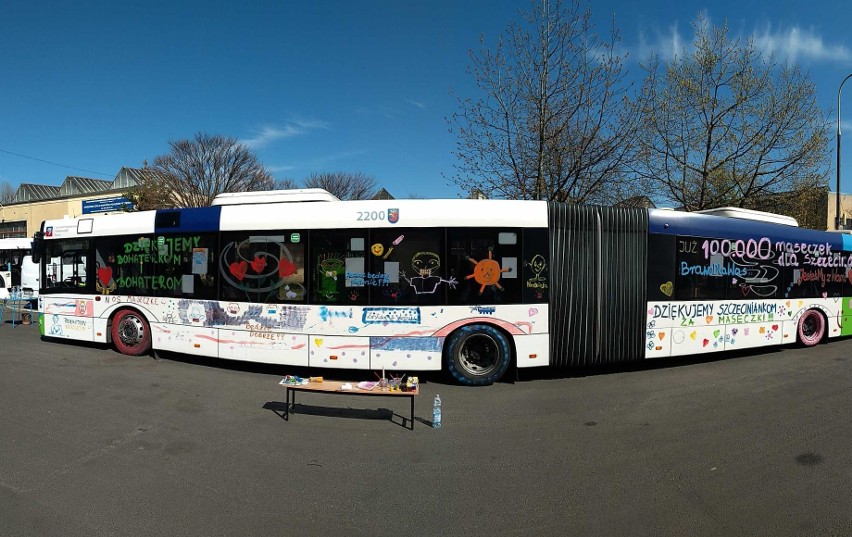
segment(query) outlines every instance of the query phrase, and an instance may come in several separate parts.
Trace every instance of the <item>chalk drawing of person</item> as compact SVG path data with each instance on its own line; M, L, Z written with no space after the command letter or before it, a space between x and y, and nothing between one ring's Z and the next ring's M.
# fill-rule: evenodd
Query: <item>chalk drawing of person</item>
M547 278L541 274L547 270L546 261L542 255L537 254L529 261L524 263L525 265L530 267L533 272L533 277L527 280L527 287L532 288L547 288Z
M434 274L440 267L440 258L437 253L423 251L416 253L412 258L412 267L417 275L410 278L407 277L404 271L400 271L400 276L406 280L417 295L424 294L432 294L436 292L438 287L441 283L447 283L450 288L454 288L457 284L456 279L452 277L448 280L443 279L440 275Z

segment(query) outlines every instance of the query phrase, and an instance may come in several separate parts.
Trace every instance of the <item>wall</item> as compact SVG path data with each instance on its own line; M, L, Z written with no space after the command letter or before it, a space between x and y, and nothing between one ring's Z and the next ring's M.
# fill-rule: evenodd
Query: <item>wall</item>
M4 222L13 221L26 221L27 227L26 237L32 237L34 233L40 229L42 221L50 219L60 219L66 217L79 217L82 213L82 201L114 197L121 194L114 191L99 193L58 199L42 200L4 205L0 206L0 221Z

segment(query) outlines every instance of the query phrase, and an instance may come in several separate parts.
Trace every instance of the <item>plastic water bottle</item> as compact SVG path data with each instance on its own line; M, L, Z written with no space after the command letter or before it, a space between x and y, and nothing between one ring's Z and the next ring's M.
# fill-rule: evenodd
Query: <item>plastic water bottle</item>
M441 404L442 404L440 396L437 393L434 400L433 407L432 424L433 428L441 428L442 422L442 413Z

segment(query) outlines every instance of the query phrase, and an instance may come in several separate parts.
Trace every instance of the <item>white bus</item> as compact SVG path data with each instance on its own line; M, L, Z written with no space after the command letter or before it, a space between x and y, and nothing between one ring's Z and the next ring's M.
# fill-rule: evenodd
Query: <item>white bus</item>
M502 377L510 366L594 366L798 342L811 347L833 337L852 335L852 236L798 228L792 220L737 210L723 211L724 216L649 209L576 206L553 202L490 200L396 200L340 201L324 191L305 190L221 195L212 207L103 215L43 222L34 250L43 259L40 326L43 336L114 344L120 352L135 356L159 349L218 358L296 366L413 372L445 369L463 384L489 384Z
M213 207L98 215L42 223L44 283L39 305L43 336L112 343L123 354L138 355L157 349L227 359L307 367L406 371L440 370L445 364L462 383L489 384L503 375L516 355L520 367L548 365L547 214L545 202L446 200L340 201L324 191L303 190L221 195Z
M22 238L5 238L0 240L0 299L9 298L16 290L22 298L37 298L39 289L39 268L32 258L32 239Z

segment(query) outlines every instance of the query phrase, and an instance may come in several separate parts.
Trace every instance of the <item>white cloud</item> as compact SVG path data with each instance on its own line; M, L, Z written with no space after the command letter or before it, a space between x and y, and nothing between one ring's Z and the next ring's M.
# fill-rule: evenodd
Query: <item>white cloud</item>
M308 163L308 167L313 168L323 168L335 162L345 160L366 154L368 152L363 149L357 149L338 153L319 156L314 158Z
M285 172L290 171L296 169L296 167L291 165L274 165L270 166L265 166L269 171L274 173L279 172Z
M282 126L266 126L261 129L253 137L240 140L241 143L253 149L257 149L263 147L276 140L284 138L289 138L305 134L311 131L319 129L328 129L327 123L320 121L308 121L299 120L292 121Z
M678 29L678 22L674 22L667 30L663 31L657 29L652 31L652 34L649 38L644 31L640 31L639 38L639 43L635 50L630 53L634 55L641 61L647 60L652 54L656 54L657 58L662 62L666 62L671 61L674 57L683 55L688 44L691 48L691 41L686 45Z
M426 106L422 103L421 102L410 99L406 99L405 102L422 110L426 110Z
M799 58L817 61L847 61L852 58L852 51L842 45L831 45L824 43L823 38L812 29L803 29L795 25L786 29L782 28L774 29L771 24L766 24L761 31L757 30L753 32L752 36L758 49L765 54L774 54L795 63Z
M801 60L810 61L849 61L852 57L852 50L842 44L834 44L826 43L821 35L813 29L804 29L796 25L788 27L780 26L774 27L769 22L756 26L748 37L752 38L757 49L763 55L775 54L778 60L794 63ZM654 52L663 63L672 60L675 56L690 52L693 48L694 32L686 38L679 32L679 22L676 21L665 30L658 29L640 30L638 44L628 52L640 61L646 61ZM742 39L742 33L729 29L729 39ZM709 21L709 14L702 14Z

